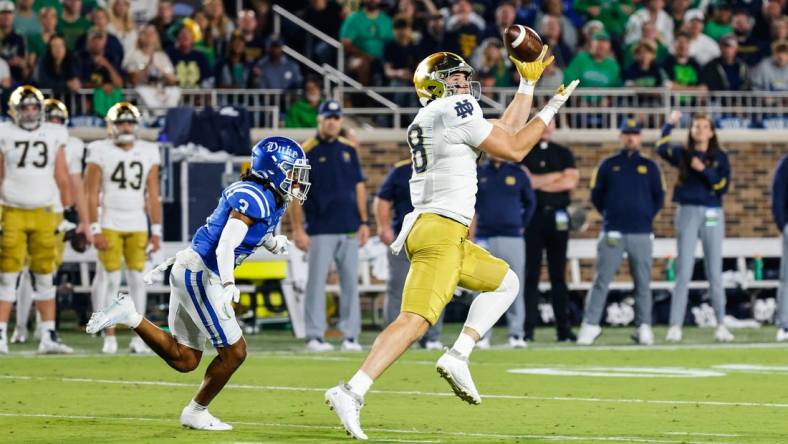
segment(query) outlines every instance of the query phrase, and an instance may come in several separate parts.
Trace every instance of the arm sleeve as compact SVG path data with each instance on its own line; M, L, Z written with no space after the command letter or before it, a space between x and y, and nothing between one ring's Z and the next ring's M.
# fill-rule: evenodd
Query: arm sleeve
M103 168L102 164L101 149L94 144L96 143L89 143L86 148L87 154L86 159L86 163L93 163Z
M524 173L522 174L523 186L521 195L523 206L523 226L527 228L535 212L536 206L536 197L528 175Z
M394 185L395 182L394 177L397 170L393 168L387 175L376 196L381 199L389 201L393 201L394 199L395 188Z
M452 100L448 100L443 111L443 118L444 124L447 129L447 138L450 143L459 144L466 144L475 148L479 147L484 140L488 137L493 127L491 123L484 119L481 108L476 100L471 95L461 95Z
M261 220L270 214L271 203L267 201L266 195L250 184L243 184L230 189L225 189L224 194L226 199L231 208L248 217L257 220Z
M358 155L355 149L351 147L350 150L352 162L354 169L353 173L355 174L356 183L363 182L365 181L365 179Z
M222 283L230 282L234 282L235 254L235 250L242 242L248 231L248 225L239 219L233 218L229 218L223 229L218 243L216 248L217 266L220 278Z
M772 213L776 224L779 231L782 231L786 224L786 199L788 192L788 156L781 159L775 172L772 187Z
M702 173L709 185L717 195L725 194L728 190L730 178L730 167L727 155L722 154L719 158L716 166L705 168Z
M666 161L675 167L679 166L681 151L680 153L681 148L671 146L671 133L674 125L667 123L663 126L660 137L657 143L656 150L657 154Z
M600 214L604 213L603 205L605 189L605 164L603 161L593 172L590 183L591 191L591 200L594 206Z
M66 150L68 170L69 174L73 175L82 173L82 161L85 148L84 142L78 139L69 139L66 146Z

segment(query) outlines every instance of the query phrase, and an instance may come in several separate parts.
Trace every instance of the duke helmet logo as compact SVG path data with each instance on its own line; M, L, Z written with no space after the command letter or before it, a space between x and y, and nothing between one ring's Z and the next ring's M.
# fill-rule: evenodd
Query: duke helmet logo
M277 142L271 141L266 144L266 151L270 153L273 152L278 152L285 156L292 157L297 157L297 151L288 146L284 146L280 147Z
M457 101L454 108L457 113L457 116L461 118L465 118L468 116L473 114L473 105L466 99L461 102Z

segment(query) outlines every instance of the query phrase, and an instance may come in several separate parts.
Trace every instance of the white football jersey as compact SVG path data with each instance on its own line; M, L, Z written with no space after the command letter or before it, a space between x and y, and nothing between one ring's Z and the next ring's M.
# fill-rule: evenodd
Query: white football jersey
M84 142L80 139L72 136L69 136L65 146L65 152L68 171L69 175L82 174L83 163L86 159L86 151ZM60 198L59 191L56 185L55 190L55 198L53 202L53 207L56 212L64 212Z
M160 153L157 144L140 140L135 141L131 149L126 150L118 146L109 138L89 143L87 163L98 165L101 169L100 225L104 228L126 232L148 231L145 193L147 180L152 167L160 164Z
M420 110L407 131L407 140L412 156L413 173L410 182L411 201L416 211L437 213L469 226L474 215L477 187L477 162L480 152L478 147L492 131L492 124L485 120L481 109L475 98L467 93L435 100Z
M45 122L35 130L27 131L10 122L0 122L0 151L3 155L5 176L2 185L2 199L6 205L19 208L41 208L51 206L55 200L60 201L60 194L54 177L56 156L60 147L65 146L68 139L68 132L64 127Z

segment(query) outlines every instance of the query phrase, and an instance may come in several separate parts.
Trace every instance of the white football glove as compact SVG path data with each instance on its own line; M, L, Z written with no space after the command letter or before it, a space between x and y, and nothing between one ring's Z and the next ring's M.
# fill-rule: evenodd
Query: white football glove
M549 125L555 115L558 111L566 102L578 85L580 81L576 79L567 86L561 85L556 92L556 93L536 116L543 120L545 125Z
M65 219L63 219L59 224L57 228L57 233L62 234L77 228L77 225L70 221Z
M287 248L291 243L286 236L282 235L269 235L264 238L262 246L270 252L278 255L287 253L288 249Z
M234 316L234 311L232 303L238 303L240 300L240 291L233 282L232 283L223 288L220 315L221 318L225 320L230 319Z

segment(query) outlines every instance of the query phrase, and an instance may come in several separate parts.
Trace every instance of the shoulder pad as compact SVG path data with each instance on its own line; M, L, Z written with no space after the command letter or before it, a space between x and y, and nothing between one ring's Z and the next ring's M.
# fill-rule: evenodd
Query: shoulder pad
M317 138L313 137L309 139L308 139L301 144L302 150L306 153L313 149L317 144L318 142Z
M224 196L231 208L253 219L262 219L271 213L272 203L268 201L268 197L259 186L251 182L240 181L233 184L226 188L223 192Z

